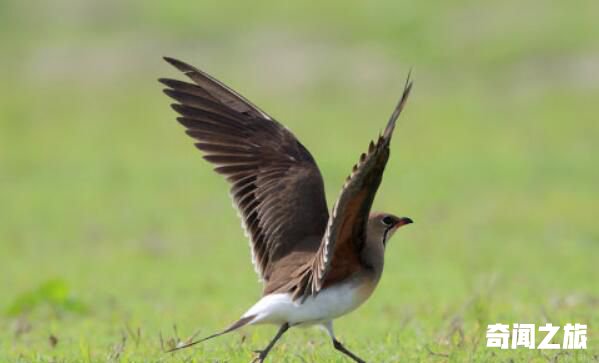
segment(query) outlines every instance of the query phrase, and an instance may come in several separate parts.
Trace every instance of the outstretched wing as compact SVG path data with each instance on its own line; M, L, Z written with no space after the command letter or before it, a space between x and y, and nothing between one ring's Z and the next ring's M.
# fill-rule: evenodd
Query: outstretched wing
M304 297L316 293L331 283L349 276L360 266L359 256L366 238L366 227L374 197L381 182L384 170L390 153L389 146L395 125L409 95L412 84L408 75L402 96L391 117L383 133L375 143L371 141L367 153L363 153L344 184L340 195L334 206L319 250L314 259L309 280L302 293Z
M168 87L163 91L176 101L171 107L181 115L177 119L186 129L186 133L197 141L196 145L203 153L203 158L215 165L215 172L224 175L232 185L231 194L240 215L244 229L249 236L254 266L262 280L268 281L270 273L269 267L277 261L291 252L306 239L323 236L328 217L322 176L312 156L290 131L237 93L205 73L183 62L170 58L164 59L191 79L194 84L170 79L158 80Z

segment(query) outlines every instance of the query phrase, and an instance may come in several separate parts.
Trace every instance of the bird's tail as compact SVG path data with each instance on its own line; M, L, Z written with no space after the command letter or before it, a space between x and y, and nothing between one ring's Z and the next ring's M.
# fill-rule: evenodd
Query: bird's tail
M172 352L186 348L194 345L211 339L231 332L236 330L250 323L257 315L246 316L241 318L224 330L201 339L189 342L184 343L176 346L176 347L169 350L166 352Z

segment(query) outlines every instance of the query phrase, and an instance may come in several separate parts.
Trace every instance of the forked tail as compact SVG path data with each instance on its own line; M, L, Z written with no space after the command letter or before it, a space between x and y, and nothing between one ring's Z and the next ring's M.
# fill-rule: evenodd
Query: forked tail
M257 315L252 315L241 318L230 326L222 331L203 338L198 340L183 344L169 350L166 352L172 352L183 349L187 348L194 345L228 333L236 330L246 325L252 321Z

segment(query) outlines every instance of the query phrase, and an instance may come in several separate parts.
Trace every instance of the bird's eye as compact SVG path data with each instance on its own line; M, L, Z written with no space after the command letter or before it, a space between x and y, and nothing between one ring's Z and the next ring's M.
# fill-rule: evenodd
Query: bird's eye
M392 217L388 216L387 216L382 219L383 224L387 225L385 226L390 226L394 224L394 219Z

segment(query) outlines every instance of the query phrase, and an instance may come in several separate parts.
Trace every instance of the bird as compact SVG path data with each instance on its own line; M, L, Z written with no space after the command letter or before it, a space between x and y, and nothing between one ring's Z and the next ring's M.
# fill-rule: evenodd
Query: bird
M264 349L255 351L254 363L264 362L272 348L286 331L293 327L320 326L326 330L336 350L358 363L366 362L340 343L333 331L333 320L353 311L371 296L382 276L385 250L390 237L401 227L413 223L412 219L388 213L370 211L390 154L390 144L394 129L412 88L411 71L406 79L402 95L384 129L360 156L343 185L339 196L330 212L325 197L323 178L314 158L290 130L235 91L203 71L174 58L164 57L165 61L189 78L191 82L165 78L158 79L166 88L162 91L173 100L171 107L178 115L177 120L185 129L186 134L193 138L204 159L214 165L214 170L230 183L230 193L250 243L252 263L263 285L262 297L235 322L223 330L198 340L189 339L175 346L171 351L182 349L250 325L271 324L278 326L276 335Z

